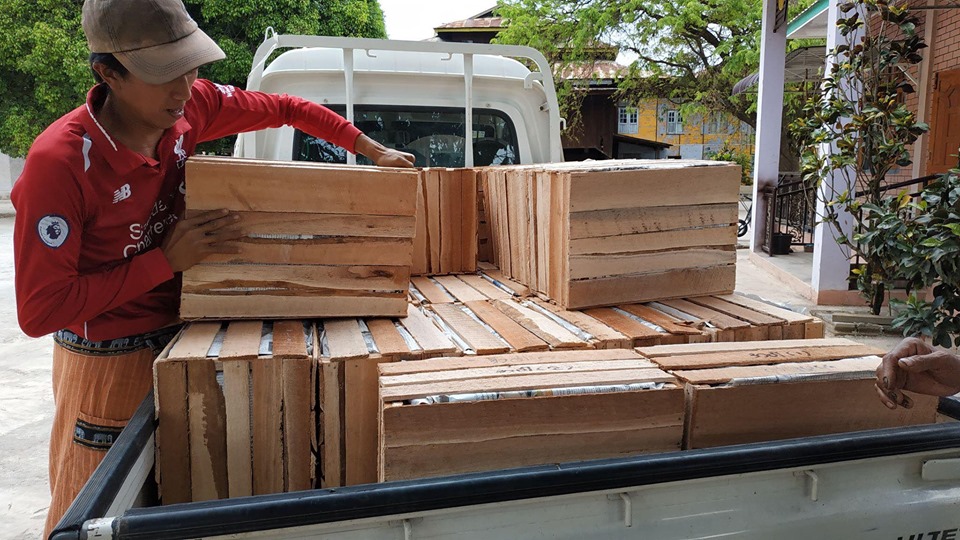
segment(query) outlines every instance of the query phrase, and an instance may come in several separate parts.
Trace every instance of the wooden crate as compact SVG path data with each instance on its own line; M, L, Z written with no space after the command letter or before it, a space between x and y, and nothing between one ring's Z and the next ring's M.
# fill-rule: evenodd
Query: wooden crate
M490 224L494 263L506 275L549 297L567 310L697 296L732 293L735 283L737 206L740 171L737 165L705 161L645 160L618 160L604 162L548 164L540 166L482 168L481 174L487 217Z
M389 362L458 355L460 351L451 339L419 308L410 304L406 318L398 319L377 318L371 319L332 319L318 322L320 341L320 424L323 437L320 450L321 468L320 487L334 487L376 482L377 444L378 431L377 422L379 405L377 387L377 364Z
M478 257L478 213L476 172L472 169L451 169L429 168L420 171L420 190L417 202L417 227L414 239L414 251L412 273L416 275L451 274L475 271Z
M300 162L274 162L244 159L203 157L187 160L187 215L224 208L240 214L243 233L238 254L213 255L183 273L181 315L182 319L295 318L342 316L400 316L406 311L406 291L412 260L418 188L417 172L413 170L325 165Z
M163 504L209 500L310 489L315 486L316 412L316 369L312 357L314 330L300 321L236 321L231 323L201 322L188 324L173 344L154 364L157 429L156 472Z
M875 370L881 360L882 351L844 339L814 339L766 342L718 343L662 346L636 349L641 354L686 383L688 412L685 424L684 447L691 449L929 423L935 422L938 398L914 395L915 407L890 411L878 400L875 388Z
M616 457L680 449L685 395L676 380L630 350L597 350L515 354L438 359L380 364L380 403L381 407L379 480L398 480L542 464ZM663 384L661 388L613 390L609 387L639 383ZM475 400L467 394L500 393L499 399ZM441 402L414 404L432 398ZM527 397L514 397L523 391Z

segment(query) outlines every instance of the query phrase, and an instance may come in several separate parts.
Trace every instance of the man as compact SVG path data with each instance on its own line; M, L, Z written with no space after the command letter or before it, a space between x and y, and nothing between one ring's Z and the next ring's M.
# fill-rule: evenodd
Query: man
M330 110L298 98L249 92L196 78L198 67L224 58L224 54L189 16L181 0L85 0L82 25L91 51L91 65L97 84L89 92L86 104L60 118L35 140L11 197L17 211L14 238L18 316L22 331L34 337L55 333L53 376L55 411L50 447L50 480L52 499L46 525L48 535L105 454L151 386L152 361L178 329L179 275L211 253L235 253L240 232L237 216L221 210L181 220L186 187L183 165L198 143L241 132L288 124L370 158L378 165L412 167L414 156L381 146Z
M877 391L881 401L890 409L896 409L899 405L909 409L914 403L903 391L936 396L950 396L960 392L960 357L945 350L936 350L920 339L911 337L905 339L886 355L877 370Z

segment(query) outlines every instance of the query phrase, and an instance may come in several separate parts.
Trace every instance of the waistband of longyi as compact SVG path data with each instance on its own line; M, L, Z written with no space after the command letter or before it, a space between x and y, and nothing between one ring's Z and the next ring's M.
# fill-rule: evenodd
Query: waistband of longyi
M126 337L100 341L92 341L81 337L70 330L64 329L54 333L54 342L72 352L87 355L100 355L109 356L127 354L141 350L148 347L153 351L154 355L158 355L181 329L182 325L174 325L150 332Z

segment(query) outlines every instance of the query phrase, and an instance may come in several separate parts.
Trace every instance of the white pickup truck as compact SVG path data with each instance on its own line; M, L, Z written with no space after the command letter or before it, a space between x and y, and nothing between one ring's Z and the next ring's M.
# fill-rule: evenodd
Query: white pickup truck
M941 399L942 424L870 431L616 459L553 465L426 479L157 507L153 476L155 423L152 395L147 398L56 529L55 539L316 538L347 540L611 538L626 539L788 539L955 540L960 537L960 427L960 401ZM339 111L384 144L415 152L419 165L466 166L499 163L532 163L562 160L559 116L549 68L543 56L528 48L502 46L267 35L247 84L250 88L301 95ZM287 127L240 136L235 155L260 158L352 162L356 157ZM294 47L268 63L276 48Z

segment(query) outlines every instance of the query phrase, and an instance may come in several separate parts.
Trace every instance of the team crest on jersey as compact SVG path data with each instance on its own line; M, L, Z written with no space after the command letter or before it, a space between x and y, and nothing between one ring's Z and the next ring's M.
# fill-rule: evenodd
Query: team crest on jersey
M177 163L178 168L183 168L184 164L188 157L186 152L183 148L184 139L184 135L182 133L175 144L174 148L174 152L178 158Z
M69 226L65 218L61 216L52 214L42 217L38 222L37 227L38 235L43 243L52 248L58 248L65 242L69 235Z

